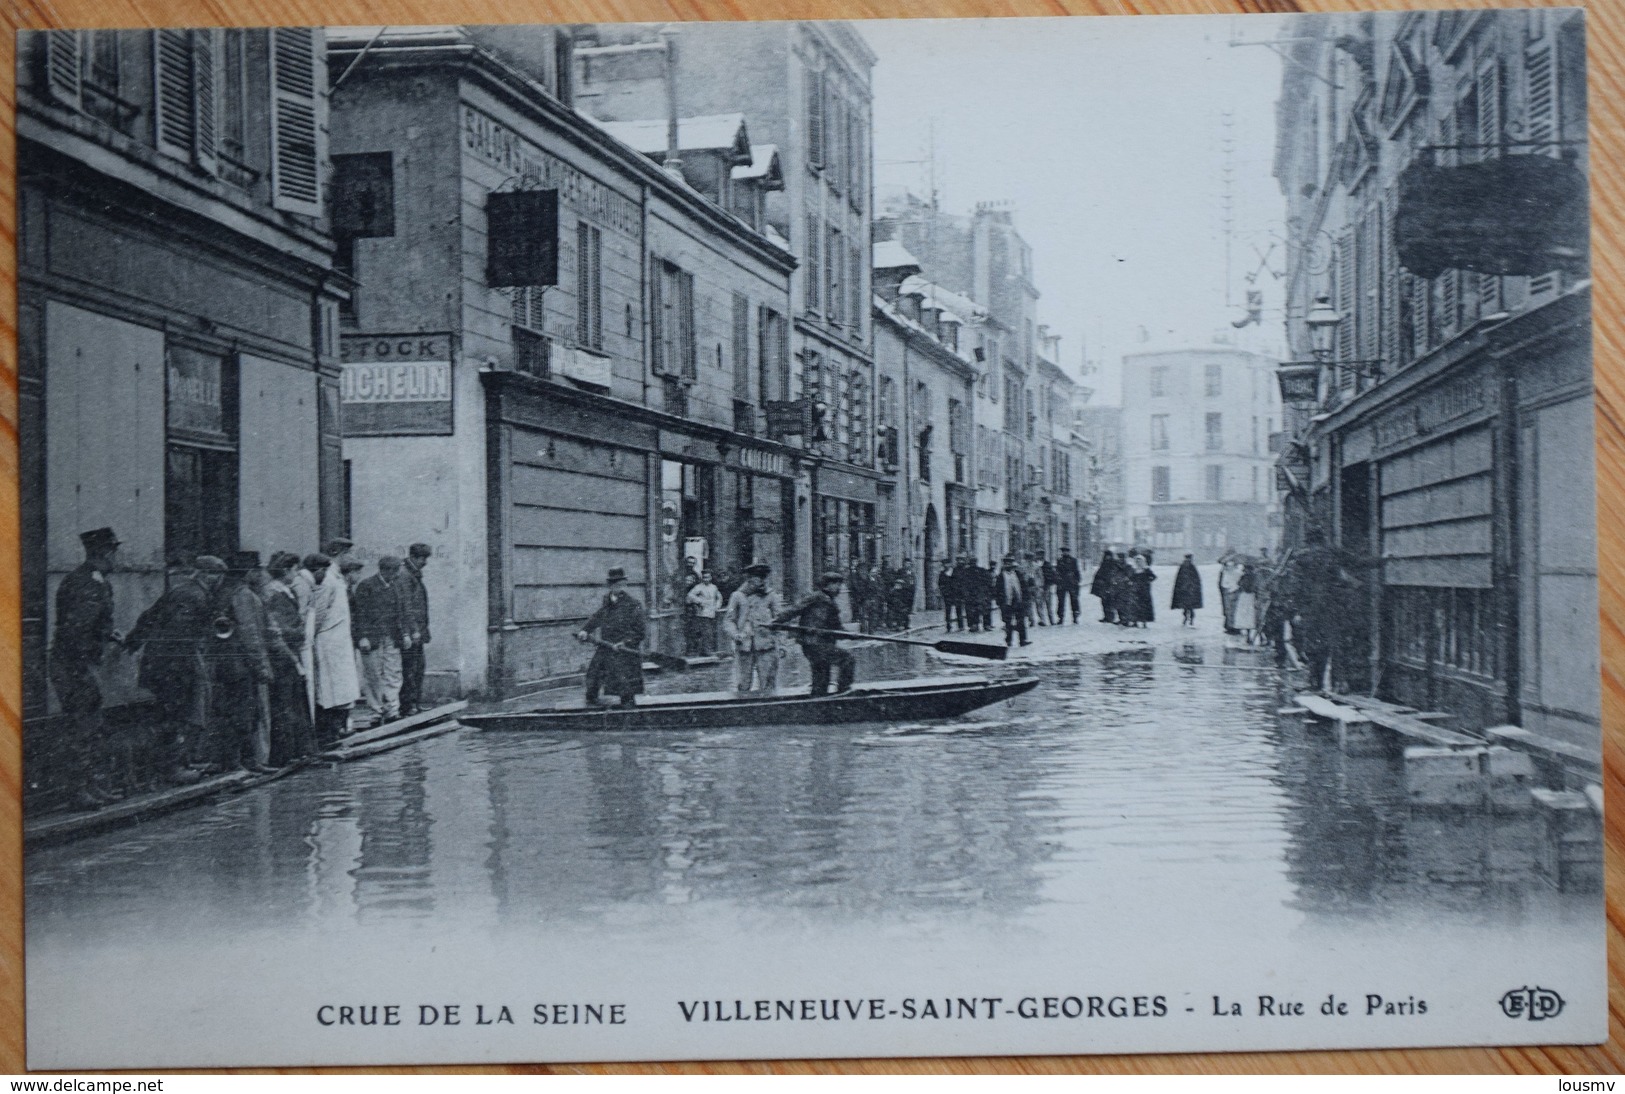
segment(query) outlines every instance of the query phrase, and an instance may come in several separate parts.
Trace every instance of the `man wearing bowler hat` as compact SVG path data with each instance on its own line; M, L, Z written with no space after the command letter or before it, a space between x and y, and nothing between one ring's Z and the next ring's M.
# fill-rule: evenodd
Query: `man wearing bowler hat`
M80 534L86 561L64 577L56 592L54 625L47 672L67 721L60 754L63 787L78 807L94 808L117 799L118 795L108 788L110 757L103 731L102 696L95 669L101 665L107 642L121 642L124 636L114 628L114 595L106 576L110 572L120 542L112 529L106 526Z
M642 665L642 644L646 636L646 620L643 605L625 589L626 575L622 567L612 567L606 574L607 592L601 605L577 633L577 639L597 645L586 671L585 699L588 704L599 704L603 692L618 695L622 706L633 705L636 695L643 692Z
M835 674L835 693L842 693L850 689L854 676L855 660L851 653L838 647L839 638L835 634L843 629L843 622L837 598L845 579L837 570L823 574L818 590L789 610L781 613L773 620L776 625L795 619L803 630L797 631L795 637L809 663L812 696L821 696L829 690L832 668Z

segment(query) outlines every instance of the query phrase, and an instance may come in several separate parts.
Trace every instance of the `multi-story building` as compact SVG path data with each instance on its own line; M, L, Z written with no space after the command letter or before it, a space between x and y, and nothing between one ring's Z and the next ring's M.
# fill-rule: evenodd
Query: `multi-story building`
M429 683L442 692L511 693L578 672L585 658L571 635L600 600L606 570L620 566L651 614L654 643L681 653L682 582L688 562L734 572L756 556L788 569L806 526L795 485L800 451L769 438L762 410L789 383L790 253L723 205L728 197L755 205L777 181L770 155L759 161L738 116L703 122L687 134L693 186L681 168L644 153L637 132L614 134L571 108L571 37L550 28L434 28L332 36L335 216L340 262L355 282L344 325L344 451L351 531L361 554L400 553L409 542L426 541L448 564L426 570L435 637L428 651Z
M1085 458L1088 471L1080 521L1084 527L1080 542L1084 554L1091 557L1108 546L1125 544L1132 541L1132 525L1127 516L1127 499L1122 447L1123 429L1123 409L1118 406L1085 404L1076 408L1076 430L1086 453Z
M1510 722L1594 749L1599 743L1596 578L1593 520L1592 390L1585 170L1586 130L1583 15L1580 11L1533 10L1324 16L1294 23L1284 65L1275 171L1289 206L1288 336L1296 361L1282 369L1291 404L1280 475L1290 490L1290 541L1327 542L1351 560L1368 560L1372 624L1368 672L1350 673L1406 705L1454 711L1468 727ZM1313 327L1331 337L1316 348Z
M880 532L902 501L885 492L885 477L876 466L869 256L872 219L871 73L876 57L851 25L839 22L761 22L651 26L602 24L574 28L575 107L600 120L662 129L674 114L687 120L741 113L754 147L772 146L783 185L763 192L760 205L767 231L777 234L800 260L792 275L792 372L789 389L771 398L791 405L777 422L806 421L800 489L811 510L810 554L786 577L786 593L805 585L810 570L840 569L881 560ZM729 196L722 204L752 213ZM740 163L727 184L751 168Z
M875 350L878 381L877 413L882 468L894 475L896 494L906 502L898 515L897 552L886 557L910 564L916 580L916 605L933 609L940 606L936 580L944 560L969 557L974 553L976 456L971 415L979 369L971 347L983 313L973 302L923 279L917 262L894 240L875 246L874 297Z
M1273 461L1268 442L1280 419L1280 404L1275 377L1276 360L1245 350L1216 346L1130 354L1123 358L1122 457L1127 509L1136 542L1170 556L1191 552L1198 562L1211 562L1231 548L1256 554L1279 540Z
M83 560L79 533L110 525L122 541L117 570L109 575L121 630L163 591L166 556L208 553L227 557L238 548L311 550L343 524L338 419L337 306L325 212L327 108L323 34L309 29L56 31L21 34L17 108L20 449L24 658L24 716L32 731L57 709L44 672L56 585ZM130 657L105 663L100 686L110 707L144 701Z

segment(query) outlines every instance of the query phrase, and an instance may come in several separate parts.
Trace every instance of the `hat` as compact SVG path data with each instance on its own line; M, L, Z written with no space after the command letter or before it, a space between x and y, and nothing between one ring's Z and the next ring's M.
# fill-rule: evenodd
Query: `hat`
M224 562L216 556L210 555L200 555L195 558L193 564L198 573L205 573L222 574L226 572L227 568Z
M625 570L621 567L611 567L606 574L606 584L613 584L626 581L627 577Z
M837 571L831 570L824 573L820 580L820 586L832 583L845 583L845 576Z
M408 552L409 556L413 558L426 558L431 557L433 553L430 546L421 542L410 545Z
M1006 554L1001 561L1004 563L1014 563L1016 560L1014 554Z
M120 541L111 527L104 527L80 533L80 538L85 551L109 550L120 545Z
M1059 550L1063 553L1070 553L1072 548L1063 545Z
M260 568L261 564L260 553L256 550L239 550L232 555L228 568L230 572L239 573L245 573Z
M347 538L341 537L337 537L327 542L325 549L325 553L331 556L343 554L354 546L354 542Z
M305 556L302 563L304 569L312 571L328 568L331 564L331 560L327 555L317 552Z
M771 573L771 567L765 563L758 562L745 567L744 571L745 575L765 577Z
M353 559L345 559L339 564L340 573L347 574L357 572L365 568L365 564L359 560Z
M402 561L399 557L387 555L379 558L377 564L380 571L398 571L402 565Z

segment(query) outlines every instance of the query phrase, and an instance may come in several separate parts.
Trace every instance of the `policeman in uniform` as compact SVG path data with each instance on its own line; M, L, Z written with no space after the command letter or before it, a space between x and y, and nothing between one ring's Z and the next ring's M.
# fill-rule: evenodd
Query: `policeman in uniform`
M586 670L585 699L589 705L599 704L602 691L618 695L623 706L631 706L643 690L641 646L646 636L646 619L643 605L625 590L626 573L622 567L613 567L606 574L608 591L601 606L576 635L579 641L590 642L595 631L599 640L620 649L597 647Z
M774 618L775 624L784 624L793 619L798 621L797 625L810 630L796 632L796 638L809 664L811 679L811 694L818 697L829 690L831 670L835 670L835 693L842 693L850 689L855 671L855 659L851 653L838 647L839 639L830 634L809 632L816 631L839 631L843 629L841 612L836 599L844 582L843 576L837 570L824 573L818 590L793 607Z
M105 576L111 569L120 542L111 527L103 527L80 534L86 561L63 578L55 597L55 618L48 673L69 726L63 745L63 774L75 805L92 809L119 799L106 785L110 774L102 736L102 695L94 669L102 663L106 644L123 642L123 635L114 628L114 593Z

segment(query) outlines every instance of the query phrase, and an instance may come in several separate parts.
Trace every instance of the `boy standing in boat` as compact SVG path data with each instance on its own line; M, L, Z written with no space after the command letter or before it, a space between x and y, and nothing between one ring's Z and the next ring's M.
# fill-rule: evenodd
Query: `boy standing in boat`
M745 583L731 595L724 613L723 630L734 646L734 689L739 692L757 690L770 691L776 687L779 653L779 639L771 627L783 607L778 596L769 590L766 583L771 568L762 562L745 567Z
M831 669L835 670L835 692L839 694L851 689L856 661L851 653L838 647L838 638L826 632L842 631L843 623L837 598L844 580L840 572L830 571L823 576L819 589L793 608L778 615L772 620L777 625L795 619L804 630L797 632L796 637L809 663L811 679L811 694L818 697L829 690Z
M608 590L601 606L576 635L579 641L591 642L595 631L602 645L598 645L586 670L585 699L589 705L599 704L601 691L618 695L622 706L631 706L643 689L641 647L646 635L646 619L643 605L625 590L626 573L622 567L613 567L606 574Z

